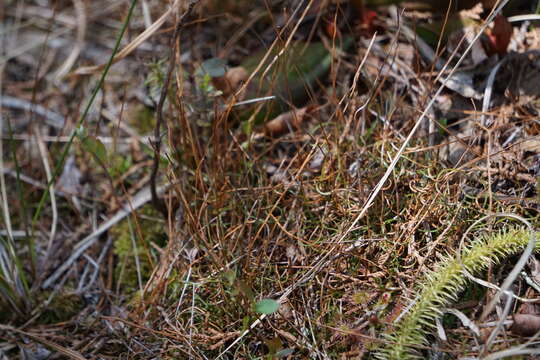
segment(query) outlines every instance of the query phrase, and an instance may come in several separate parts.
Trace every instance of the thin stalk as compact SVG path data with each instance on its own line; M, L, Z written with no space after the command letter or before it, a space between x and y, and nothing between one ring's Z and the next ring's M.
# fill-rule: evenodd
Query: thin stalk
M99 91L103 85L106 77L113 63L114 58L118 51L119 50L121 41L125 33L137 2L137 0L132 0L126 19L123 24L120 32L116 40L113 50L98 82L92 93L83 113L77 123L68 140L60 157L60 161L56 165L55 170L47 186L47 188L53 184L63 167L66 158L72 145L78 129L83 125L88 115L90 109ZM49 192L45 191L40 200L32 220L32 234L36 223L40 215L44 205L48 198Z

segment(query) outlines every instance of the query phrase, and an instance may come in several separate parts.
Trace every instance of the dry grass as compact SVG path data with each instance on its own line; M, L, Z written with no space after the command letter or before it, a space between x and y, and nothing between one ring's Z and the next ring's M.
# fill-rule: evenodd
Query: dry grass
M538 33L534 28L516 29L514 48L525 55L507 54L494 83L485 85L490 70L475 68L475 81L492 90L492 102L482 112L482 102L459 96L441 83L465 56L458 52L445 69L437 69L408 34L411 29L410 17L395 19L387 7L379 8L374 32L356 19L356 10L347 1L325 7L321 1L285 2L212 1L172 2L176 7L149 0L136 5L118 52L111 51L128 14L130 3L122 1L35 3L12 2L0 8L0 99L2 127L2 229L0 283L0 356L11 358L50 353L51 358L191 358L195 359L318 358L370 358L415 298L423 275L448 254L455 254L467 228L484 215L502 212L518 214L536 225L538 209L538 93L525 74L536 74L535 59ZM289 67L296 40L323 42L332 61L327 75L313 82L307 94L310 107L295 130L271 137L255 115L249 121L234 103L243 100L243 90L259 86L258 96L293 97L290 83L281 94L274 68ZM265 88L255 75L236 89L236 97L215 96L215 88L196 73L201 61L218 56L234 67L261 48L274 49L252 74L270 74L272 86ZM416 343L423 355L474 356L504 349L526 341L508 333L483 350L467 327L447 316L443 318L447 341L433 337L429 347ZM480 326L498 318L478 319L493 293L478 285L470 285L454 305ZM500 267L490 267L483 277L495 283L502 282L515 260L507 258ZM258 300L269 298L280 301L278 312L264 316L254 310ZM474 236L506 227L511 222L499 220L474 229ZM515 281L515 292L525 298L534 297L522 278ZM452 57L451 49L438 54L443 61ZM340 36L332 37L331 24L338 26ZM349 37L353 46L338 49ZM263 99L255 104L264 110Z

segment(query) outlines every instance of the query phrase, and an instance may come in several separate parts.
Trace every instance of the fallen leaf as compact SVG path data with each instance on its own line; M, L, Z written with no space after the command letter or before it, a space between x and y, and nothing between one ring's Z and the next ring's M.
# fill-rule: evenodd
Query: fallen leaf
M240 100L255 99L271 95L276 97L271 101L265 102L255 115L254 124L259 125L283 112L290 110L290 105L303 106L310 100L309 89L317 88L323 82L331 67L333 55L322 42L310 42L296 41L286 48L276 47L268 54L266 48L245 59L241 65L250 75L259 67L261 68L255 75L246 89L246 93L240 95ZM238 117L242 122L248 120L253 114L253 107L238 109ZM341 49L346 50L354 44L354 39L350 37L344 37L341 42Z
M327 21L325 25L325 31L327 35L331 38L335 38L335 37L339 36L339 30L337 27L335 22L333 21Z
M217 58L210 58L210 59L203 61L200 66L197 70L200 74L207 74L212 78L225 76L226 70L226 63L223 59Z
M510 329L513 333L518 335L525 336L531 336L535 334L540 331L540 316L536 315L526 314L514 314L513 317L513 323Z
M373 34L374 30L375 30L374 21L377 17L377 12L373 10L367 8L363 0L351 0L351 3L357 12L361 31L369 35ZM366 5L378 5L376 4L368 4Z
M527 263L530 270L529 269L532 278L536 284L540 284L540 263L537 258L533 255L532 254Z
M489 55L498 54L503 55L507 52L507 48L509 44L512 37L513 32L513 28L506 18L501 13L495 17L493 29L488 29L487 34L489 41L486 49Z
M213 84L217 89L222 91L224 95L229 95L235 92L239 89L243 82L247 80L249 76L248 72L243 66L237 66L229 69L223 76L217 77L212 79ZM237 100L242 100L241 98Z
M307 106L300 109L291 110L280 115L265 124L265 134L272 136L278 136L285 133L289 131L294 131L299 129L306 116L311 110L311 106Z
M323 147L319 147L313 156L308 166L310 170L315 171L319 171L321 168L328 151L324 148Z

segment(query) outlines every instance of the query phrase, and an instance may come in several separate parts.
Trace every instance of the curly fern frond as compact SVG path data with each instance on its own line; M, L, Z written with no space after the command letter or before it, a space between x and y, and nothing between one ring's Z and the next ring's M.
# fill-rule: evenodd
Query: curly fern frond
M441 316L441 309L447 306L463 291L468 280L463 271L463 267L473 274L486 270L490 265L499 263L507 257L517 253L527 246L531 234L526 229L512 229L507 231L489 235L482 236L475 240L461 252L461 264L457 258L449 256L441 262L437 269L427 274L419 287L419 296L418 300L398 325L393 333L384 335L389 342L374 355L379 359L416 359L421 358L420 354L412 350L416 347L428 345L425 335L429 328L434 328L434 318ZM540 244L536 244L536 250L540 250Z

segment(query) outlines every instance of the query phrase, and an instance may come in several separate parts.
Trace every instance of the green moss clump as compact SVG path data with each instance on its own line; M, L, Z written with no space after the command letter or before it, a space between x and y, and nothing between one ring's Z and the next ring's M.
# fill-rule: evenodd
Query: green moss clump
M133 164L133 159L131 155L110 154L109 159L108 169L109 173L113 179L121 176L129 170Z
M434 319L440 316L443 308L456 299L460 292L464 290L468 280L462 268L466 268L471 274L477 274L493 264L498 264L507 257L522 251L528 244L531 234L523 229L513 229L507 231L488 235L478 238L461 252L461 262L455 256L450 256L441 262L437 269L427 274L419 287L419 296L418 300L392 333L387 335L388 345L380 349L375 356L380 359L414 359L421 358L419 354L412 351L415 347L427 345L426 333L429 329L434 327ZM540 249L540 243L536 244L536 250Z
M49 324L67 321L71 319L82 311L86 305L80 296L72 293L60 293L53 297L51 301L42 312L39 319L40 322ZM51 292L43 292L39 297L45 301L49 296Z
M138 212L140 216L137 217L138 227L133 218L126 219L111 228L110 233L114 240L114 254L119 258L115 267L115 278L118 288L122 288L124 293L132 294L139 290L139 282L137 270L137 262L139 267L142 286L148 279L158 258L149 244L153 243L161 247L165 245L166 235L163 224L159 219L157 212L149 205L142 207ZM141 234L136 230L140 228Z
M129 120L131 125L141 134L145 134L149 133L153 131L155 127L156 121L153 110L145 105L137 104L133 108L130 112L132 115Z

